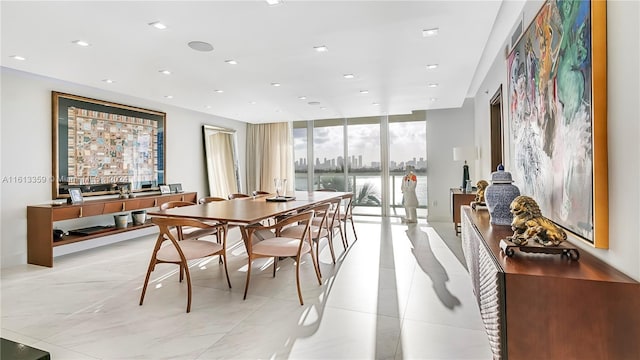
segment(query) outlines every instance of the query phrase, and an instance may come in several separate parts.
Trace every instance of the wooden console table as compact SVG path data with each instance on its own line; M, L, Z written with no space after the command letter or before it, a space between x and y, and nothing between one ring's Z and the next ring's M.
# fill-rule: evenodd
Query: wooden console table
M499 245L501 239L512 234L510 226L490 225L488 210L473 210L468 206L462 206L462 242L463 250L482 318L495 359L638 359L640 351L640 284L587 252L581 252L580 260L572 260L566 256L542 254L515 253L511 258L501 252Z
M450 200L452 216L453 221L454 225L454 229L456 233L456 236L460 234L460 226L461 220L460 207L463 205L468 205L475 200L476 192L465 192L458 188L450 188Z
M65 235L62 240L54 241L53 236L54 223L58 221L83 218L157 207L168 201L186 201L197 202L197 192L188 192L184 193L145 196L141 195L134 198L124 199L86 200L80 204L55 206L50 204L27 206L27 263L32 264L53 267L53 251L54 247L101 237L152 226L150 222L142 225L129 225L122 229L112 228L102 232L88 235Z

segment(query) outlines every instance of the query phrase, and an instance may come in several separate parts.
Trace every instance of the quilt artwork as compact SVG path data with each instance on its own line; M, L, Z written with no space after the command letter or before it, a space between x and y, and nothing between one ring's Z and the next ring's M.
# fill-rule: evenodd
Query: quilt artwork
M545 216L583 238L593 241L594 216L593 211L593 125L592 111L593 103L592 88L591 1L547 1L512 50L508 57L509 111L514 179L522 194L531 196L536 200Z
M157 178L158 150L157 137L157 121L90 110L74 107L68 107L68 179L70 185L111 183L120 182L154 182Z

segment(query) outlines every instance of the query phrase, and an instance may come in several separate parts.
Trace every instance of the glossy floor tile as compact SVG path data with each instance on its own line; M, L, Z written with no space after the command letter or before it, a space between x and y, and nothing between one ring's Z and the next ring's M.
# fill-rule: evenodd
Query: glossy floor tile
M247 300L242 300L247 270L246 254L237 229L230 234L229 267L232 289L227 286L222 266L216 257L190 263L193 286L192 310L186 314L187 286L178 281L177 267L165 264L156 266L142 307L138 305L142 286L155 237L147 236L55 258L54 268L25 265L2 269L1 286L1 336L51 352L52 359L435 359L492 359L462 255L460 237L456 237L451 223L402 224L398 219L359 217L356 223L358 240L348 231L350 245L345 251L339 241L334 242L339 261L333 265L326 243L321 243L320 264L323 284L318 286L310 256L306 256L300 264L304 306L299 305L295 283L295 264L292 259L280 260L276 277L272 277L272 261L265 259L254 262Z

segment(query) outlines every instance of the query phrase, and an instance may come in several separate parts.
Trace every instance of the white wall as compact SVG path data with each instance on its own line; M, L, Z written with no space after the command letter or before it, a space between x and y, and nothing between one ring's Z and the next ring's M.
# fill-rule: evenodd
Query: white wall
M452 221L450 198L450 188L458 187L462 184L463 163L453 161L453 148L460 146L474 146L474 114L473 99L466 99L462 107L457 109L437 110L427 111L427 155L428 159L427 172L429 208L428 215L428 221ZM469 161L470 179L474 184L478 179L475 174L477 167L476 161Z
M16 183L9 180L13 177L28 176L44 176L48 179L52 172L51 91L57 91L129 105L166 112L167 116L166 131L166 165L167 183L181 183L185 191L197 191L200 197L208 194L202 138L202 124L209 124L237 130L239 159L242 179L245 180L246 123L209 115L136 98L5 68L1 68L1 113L0 124L1 148L0 179L5 179L0 188L1 217L0 225L1 266L5 267L26 262L26 206L45 203L51 200L51 183L34 184ZM141 235L137 232L128 236Z
M591 253L635 279L640 280L640 200L640 136L640 1L629 1L611 0L607 2L608 90L608 163L609 189L609 249L596 249L576 238L569 240L584 251ZM493 94L501 83L503 85L503 118L507 119L507 86L506 79L507 69L504 54L499 54L475 96L475 113L476 142L481 148L480 177L490 180L490 140L488 136L488 129L490 125L489 113L489 96ZM524 8L524 17L525 29L538 10L541 2L527 2ZM511 34L505 34L505 44ZM490 91L488 96L483 92Z

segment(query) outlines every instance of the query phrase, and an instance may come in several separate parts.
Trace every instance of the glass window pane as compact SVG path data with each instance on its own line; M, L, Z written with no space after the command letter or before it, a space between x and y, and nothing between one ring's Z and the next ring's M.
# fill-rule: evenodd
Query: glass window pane
M308 166L307 159L307 133L306 122L300 122L304 124L304 127L293 127L294 148L295 170L295 183L294 185L296 190L308 190L307 179Z
M335 189L339 191L346 191L344 171L346 163L344 157L344 124L336 125L323 126L322 122L316 121L314 124L313 136L314 164L314 188L319 189L328 188Z
M380 147L380 119L376 117L371 119L376 123L364 123L360 122L354 123L351 118L348 123L347 131L348 135L348 169L350 185L355 184L353 214L382 215L381 207L382 201Z
M426 121L410 121L394 122L390 117L389 128L389 155L390 191L391 197L390 202L392 215L405 215L404 209L402 205L402 193L401 191L402 179L405 173L405 168L408 164L414 166L414 171L417 176L416 194L419 202L418 213L418 218L424 218L426 215L426 210L428 202L427 198L426 155Z

